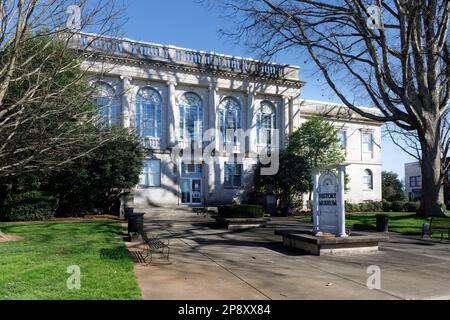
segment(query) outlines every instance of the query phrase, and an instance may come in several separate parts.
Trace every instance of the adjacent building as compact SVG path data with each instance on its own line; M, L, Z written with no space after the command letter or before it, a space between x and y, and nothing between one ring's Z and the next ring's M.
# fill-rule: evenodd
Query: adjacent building
M405 190L408 196L410 201L420 201L422 197L422 176L421 167L419 162L413 162L405 164ZM444 201L447 206L450 206L450 170L444 180ZM450 161L448 158L447 161Z
M72 39L73 47L82 49L85 55L84 67L90 75L92 84L97 88L96 101L108 125L119 124L136 131L148 151L140 183L132 192L129 201L135 207L143 209L164 206L212 206L220 204L246 200L252 192L254 172L259 161L270 159L269 163L275 163L276 150L285 148L292 133L311 115L320 115L326 117L338 128L342 146L346 150L348 163L347 172L350 177L350 190L347 195L348 201L359 202L370 200L381 200L381 124L358 116L343 106L314 101L305 101L300 98L300 89L304 86L297 66L276 64L206 52L110 37L98 37L88 34L80 34Z

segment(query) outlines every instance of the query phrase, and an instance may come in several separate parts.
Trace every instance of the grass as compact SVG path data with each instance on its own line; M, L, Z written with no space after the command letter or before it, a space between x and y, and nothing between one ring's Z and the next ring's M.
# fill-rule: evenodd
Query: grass
M9 235L16 235L24 237L23 241L16 242L0 243L0 300L132 300L141 299L140 291L133 270L133 263L127 255L127 250L119 235L122 229L119 221L103 221L101 222L39 223L25 224L0 224L0 230ZM81 272L81 290L68 290L67 281L71 274L67 273L67 268L74 265L80 266Z
M389 225L389 231L399 233L405 235L421 235L422 228L424 223L428 223L430 220L430 218L425 218L417 216L415 213L404 213L392 212L388 214L390 218ZM380 213L357 213L353 214L346 214L346 223L347 227L351 227L355 224L371 225L372 227L376 227L376 215ZM310 222L312 217L308 216L302 216L297 219L306 222ZM440 232L438 235L437 233L432 235L440 238Z

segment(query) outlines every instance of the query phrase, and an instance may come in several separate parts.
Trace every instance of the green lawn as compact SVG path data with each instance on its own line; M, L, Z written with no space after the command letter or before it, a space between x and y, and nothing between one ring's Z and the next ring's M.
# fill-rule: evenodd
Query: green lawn
M428 222L431 220L428 218L424 218L420 217L413 213L398 213L392 212L388 214L390 218L389 225L389 231L399 233L406 235L420 235L422 228L423 224ZM376 213L358 213L354 214L346 214L346 223L347 227L351 227L355 224L359 224L370 225L374 227L376 226ZM308 216L302 216L297 218L305 222L310 222L312 217ZM440 232L438 236L438 234L435 235L440 237Z
M127 255L127 251L122 240L119 236L122 229L119 221L104 221L100 222L45 223L29 224L0 224L0 230L10 235L19 235L26 239L18 242L0 243L0 300L8 299L13 300L35 299L46 300L92 300L141 299L140 291L133 270L133 263ZM80 266L81 272L81 290L68 290L67 285L67 279L71 276L67 273L67 268L74 265Z

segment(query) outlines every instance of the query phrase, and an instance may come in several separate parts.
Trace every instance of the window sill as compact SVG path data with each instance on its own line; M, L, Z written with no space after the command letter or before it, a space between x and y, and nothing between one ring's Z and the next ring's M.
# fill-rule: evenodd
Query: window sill
M139 188L142 189L161 189L161 186L147 186L139 185Z

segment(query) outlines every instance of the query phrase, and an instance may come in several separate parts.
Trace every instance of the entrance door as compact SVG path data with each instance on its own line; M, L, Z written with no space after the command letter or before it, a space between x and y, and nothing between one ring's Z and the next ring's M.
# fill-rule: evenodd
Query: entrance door
M202 196L201 187L201 179L192 179L191 182L192 182L191 185L192 186L191 190L191 194L192 204L195 205L200 205L202 201L201 200Z
M202 180L197 178L181 178L181 200L183 205L201 205L202 201Z
M182 204L191 204L191 186L190 188L191 183L191 179L189 179L183 178L185 179L181 179L181 196Z

